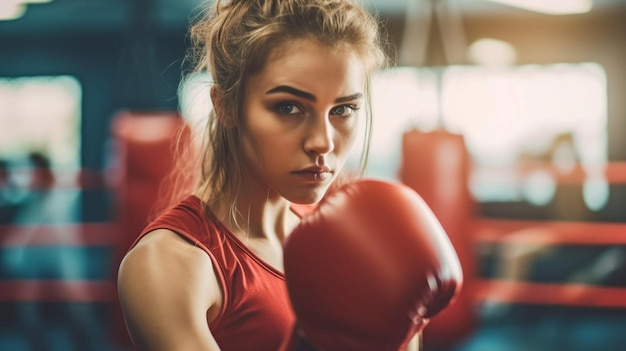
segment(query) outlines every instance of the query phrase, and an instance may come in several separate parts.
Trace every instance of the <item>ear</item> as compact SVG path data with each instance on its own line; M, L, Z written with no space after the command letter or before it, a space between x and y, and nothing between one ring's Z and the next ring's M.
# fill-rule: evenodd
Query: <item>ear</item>
M233 128L236 124L235 118L232 113L230 108L228 108L229 104L225 101L224 94L224 90L218 85L213 85L210 90L210 94L216 118L217 118L218 122L226 128Z

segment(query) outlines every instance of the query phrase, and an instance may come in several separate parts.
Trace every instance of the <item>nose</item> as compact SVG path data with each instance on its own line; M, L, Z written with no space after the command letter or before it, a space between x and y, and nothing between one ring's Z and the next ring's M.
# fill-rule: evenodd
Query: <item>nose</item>
M308 131L304 143L304 149L307 153L317 155L324 155L334 151L333 131L333 127L328 118L325 117L312 119L308 127Z

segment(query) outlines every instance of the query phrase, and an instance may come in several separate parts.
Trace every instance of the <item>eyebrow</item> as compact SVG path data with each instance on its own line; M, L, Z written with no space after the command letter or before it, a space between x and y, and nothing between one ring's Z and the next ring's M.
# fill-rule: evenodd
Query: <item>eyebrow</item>
M281 93L287 93L309 100L314 102L317 100L314 95L305 91L300 90L290 86L282 85L271 89L266 92L266 94ZM358 93L343 97L336 98L334 103L339 103L353 100L357 99L361 99L364 95L361 93Z

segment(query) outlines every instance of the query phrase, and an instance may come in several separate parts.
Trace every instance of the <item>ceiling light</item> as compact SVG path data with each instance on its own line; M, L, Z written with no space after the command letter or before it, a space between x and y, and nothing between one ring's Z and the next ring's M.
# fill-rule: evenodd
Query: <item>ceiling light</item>
M485 0L489 1L517 7L533 11L549 14L556 15L579 14L589 12L591 9L593 4L593 0Z
M0 5L0 21L5 20L15 20L21 18L25 14L28 4L43 4L52 2L54 0L1 0Z
M49 3L53 1L54 0L19 0L17 1L26 4L38 4Z
M515 64L517 56L515 48L510 44L504 41L488 38L484 38L476 41L469 46L468 51L468 57L472 63L480 65L493 66L509 66Z
M4 1L0 3L0 20L14 20L19 18L23 16L26 10L26 6L20 3L12 1Z

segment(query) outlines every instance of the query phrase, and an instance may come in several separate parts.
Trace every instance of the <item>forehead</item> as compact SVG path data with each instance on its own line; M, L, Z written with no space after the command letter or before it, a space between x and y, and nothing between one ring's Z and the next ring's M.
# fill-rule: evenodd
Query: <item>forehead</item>
M271 51L263 68L249 79L249 88L260 88L260 85L294 84L302 88L314 89L323 86L329 87L334 86L339 89L357 89L362 90L365 83L366 75L365 65L358 55L346 46L330 46L311 39L289 40Z

